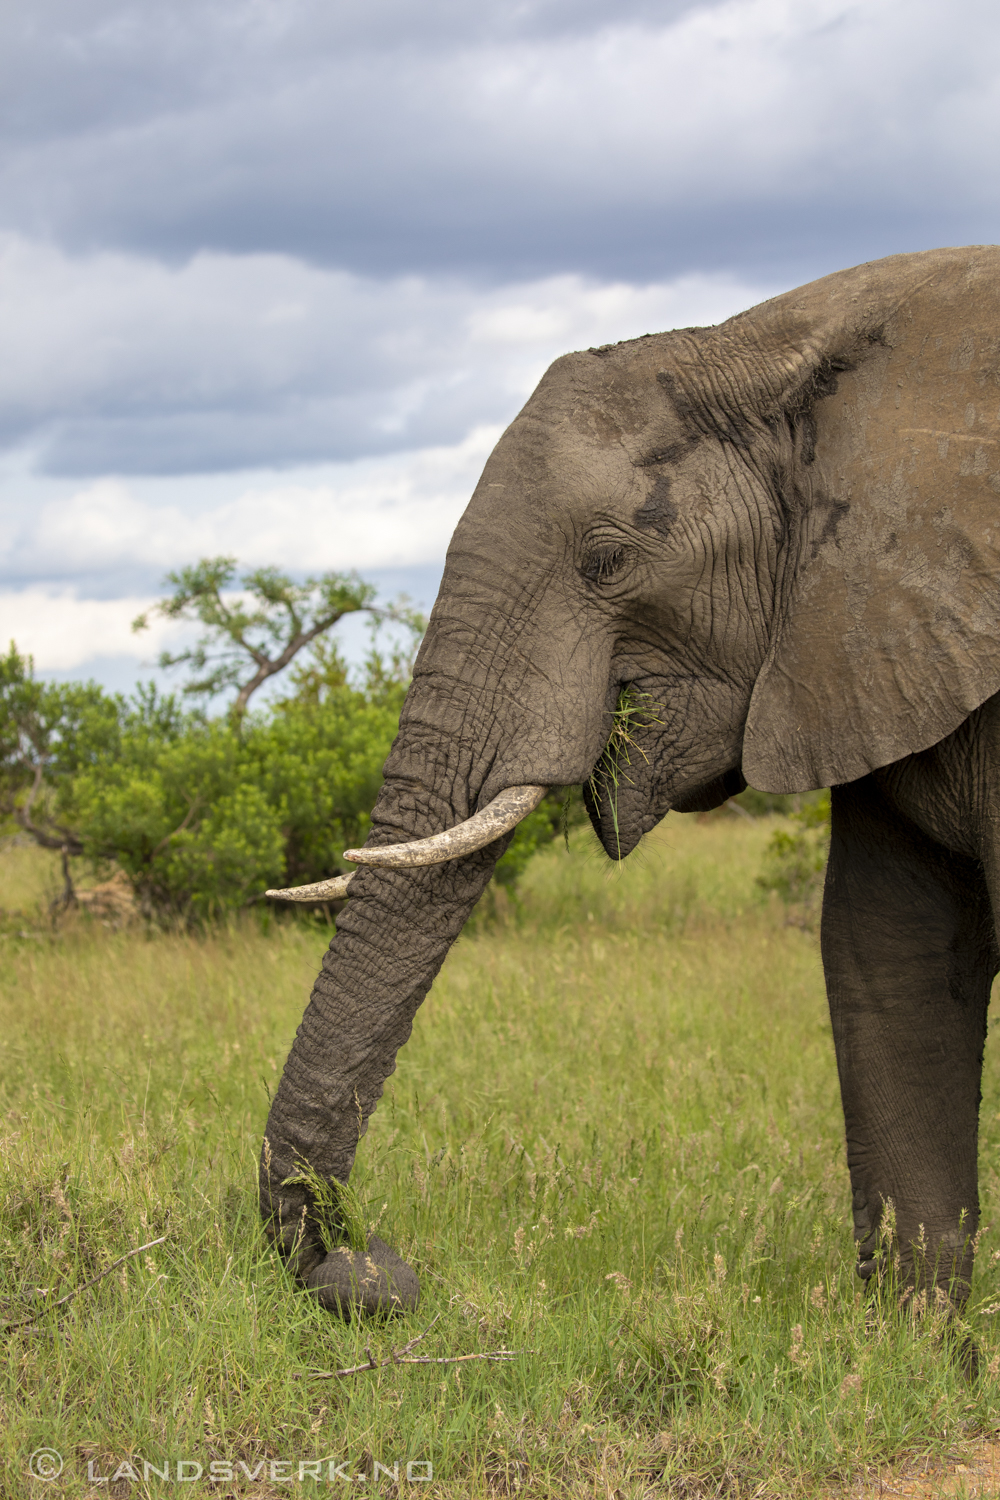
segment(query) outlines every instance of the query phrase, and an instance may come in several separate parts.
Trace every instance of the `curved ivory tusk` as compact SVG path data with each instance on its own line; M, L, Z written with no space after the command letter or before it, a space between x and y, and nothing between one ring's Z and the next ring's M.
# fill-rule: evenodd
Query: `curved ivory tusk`
M297 902L315 902L342 899L349 895L348 887L356 872L339 876L316 883L293 888L268 890L264 894L269 898Z
M525 785L509 788L501 792L483 809L454 827L437 834L411 842L345 851L345 858L357 863L381 867L412 867L436 864L462 857L482 848L513 828L529 813L535 809L549 790L549 786Z
M539 805L549 788L544 786L527 785L508 789L500 793L486 808L454 827L436 835L402 844L345 851L345 857L357 863L383 867L412 867L442 863L474 852L510 830ZM343 899L349 895L348 888L356 872L300 887L265 891L268 898L307 903Z

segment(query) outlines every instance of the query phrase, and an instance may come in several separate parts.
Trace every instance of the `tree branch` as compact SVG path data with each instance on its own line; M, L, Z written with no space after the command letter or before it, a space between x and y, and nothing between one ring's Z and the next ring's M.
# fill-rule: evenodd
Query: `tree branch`
M165 618L197 620L203 629L197 645L174 655L163 651L159 663L164 667L186 665L200 675L184 684L183 692L212 696L226 688L236 693L229 715L237 726L245 715L251 697L267 680L284 670L301 651L327 632L347 613L367 610L377 622L395 621L421 634L423 622L401 604L382 608L375 606L376 589L356 576L331 573L305 579L300 585L274 567L260 568L241 577L243 596L227 605L222 591L235 588L236 558L219 556L167 574L167 582L175 587L173 595L152 607ZM137 618L132 627L138 631L148 626L148 613Z
M325 616L306 631L301 630L288 643L280 655L274 659L265 659L257 673L240 689L232 707L233 717L238 720L244 715L250 697L268 678L283 670L305 646L340 620L347 611L338 610Z
M51 1305L51 1309L62 1306L100 1281L125 1261L164 1242L169 1237L165 1235L158 1239L131 1250L116 1260L104 1270ZM37 1321L37 1314L20 1320L8 1320L0 1324L0 1328L7 1330L26 1326ZM42 1311L49 1311L48 1306Z
M150 854L149 861L153 860L169 842L187 827L196 809L203 799L197 794L190 802L188 811L182 821L177 828L163 838Z
M30 834L41 847L60 851L65 850L70 855L79 855L83 853L83 846L79 839L70 831L53 822L51 826L56 830L55 834L50 834L34 823L30 815L32 807L42 785L45 761L41 759L34 767L33 784L23 807L13 807L12 815L24 830Z
M366 1344L367 1362L329 1372L295 1372L292 1377L298 1379L323 1380L338 1378L394 1365L439 1365L472 1361L505 1361L515 1357L517 1351L499 1350L446 1357L410 1356L409 1351L424 1338L442 1315L438 1314L425 1330L399 1349L392 1350L388 1358L380 1360L375 1357L370 1347Z

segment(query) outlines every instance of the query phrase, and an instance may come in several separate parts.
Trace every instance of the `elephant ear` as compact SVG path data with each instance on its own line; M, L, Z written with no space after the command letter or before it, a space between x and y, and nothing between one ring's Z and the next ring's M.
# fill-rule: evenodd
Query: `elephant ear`
M794 462L789 530L772 641L753 693L745 734L742 770L750 783L761 790L790 792L850 781L943 739L1000 686L1000 249L980 247L897 257L830 278L743 315L718 331L754 350L769 373L763 405L775 402L809 434ZM773 372L789 372L779 394Z

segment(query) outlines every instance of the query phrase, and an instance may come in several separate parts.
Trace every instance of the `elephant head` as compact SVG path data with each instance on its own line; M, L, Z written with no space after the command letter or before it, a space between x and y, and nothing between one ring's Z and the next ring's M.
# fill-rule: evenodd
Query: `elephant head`
M286 1184L301 1159L325 1178L346 1179L359 1138L426 990L487 881L517 817L549 786L587 783L590 816L608 854L621 858L668 812L712 808L748 781L766 791L795 791L847 781L942 739L999 686L1000 451L998 365L1000 251L984 248L894 257L826 278L711 328L676 331L564 356L551 367L493 452L455 535L373 817L373 831L272 1106L262 1169L262 1204L277 1239L321 1295L327 1282L306 1188ZM641 744L614 792L600 768L623 691L646 708ZM391 850L472 820L459 851L412 849L399 867Z

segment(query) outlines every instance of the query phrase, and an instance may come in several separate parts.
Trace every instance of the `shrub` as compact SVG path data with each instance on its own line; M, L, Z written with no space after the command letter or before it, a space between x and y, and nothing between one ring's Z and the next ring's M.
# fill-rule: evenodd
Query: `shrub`
M555 787L546 796L542 803L519 824L510 845L497 864L493 878L498 885L509 888L515 887L532 857L539 849L562 835L568 840L569 829L589 822L579 787Z
M95 683L48 684L36 681L31 657L21 657L12 641L7 655L0 658L0 818L23 829L44 847L81 853L78 837L64 819L73 779L85 767L116 754L122 701L107 694ZM149 694L139 696L143 711L151 709Z
M785 903L806 908L805 913L810 919L818 906L829 849L830 837L830 792L826 790L810 795L810 799L789 817L790 828L774 830L765 851L764 864L756 883L764 889L776 891Z
M266 888L315 882L346 871L343 850L364 844L406 688L410 659L398 649L387 660L373 648L360 685L350 685L345 664L328 642L292 673L293 694L257 714L210 719L149 687L129 699L108 695L95 684L46 685L35 681L30 660L12 651L0 661L0 764L3 811L44 846L86 858L99 871L114 863L125 873L147 915L199 922L225 915L260 898ZM554 793L521 825L496 870L499 885L514 886L537 848L555 838L568 813L563 793Z
M365 842L370 810L381 783L381 768L396 729L397 715L390 705L371 703L363 691L344 686L315 704L286 703L279 711L245 720L239 729L230 721L207 721L188 715L159 734L146 717L124 709L115 757L103 757L82 769L72 782L70 815L85 853L94 863L113 858L126 871L146 910L199 919L222 915L260 896L266 888L320 880L343 869L342 849Z

